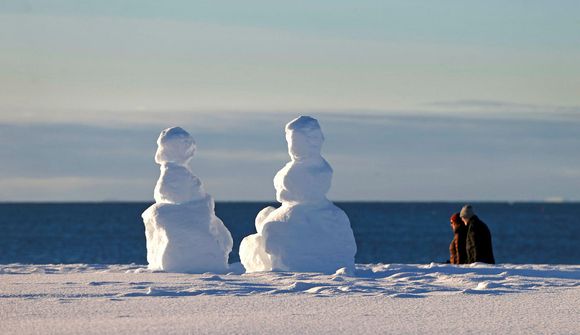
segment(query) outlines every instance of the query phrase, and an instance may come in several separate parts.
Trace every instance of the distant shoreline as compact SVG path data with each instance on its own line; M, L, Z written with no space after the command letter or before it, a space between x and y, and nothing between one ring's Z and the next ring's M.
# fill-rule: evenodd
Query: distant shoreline
M474 204L546 204L554 205L565 204L580 204L580 200L565 200L561 201L543 200L519 200L515 201L507 200L503 201L497 200L478 200L474 201L468 200L461 201L457 200L421 200L419 201L405 200L335 200L329 199L337 204L346 203L384 204L463 204L467 203ZM153 203L156 201L152 200L115 200L93 201L0 201L0 205L21 204L142 204ZM279 202L268 200L215 200L216 204L223 203L236 203L259 204L279 204Z

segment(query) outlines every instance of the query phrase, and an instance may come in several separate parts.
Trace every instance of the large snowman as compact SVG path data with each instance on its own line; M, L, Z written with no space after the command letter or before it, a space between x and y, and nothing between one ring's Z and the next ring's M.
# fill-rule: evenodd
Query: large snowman
M321 149L324 139L318 120L307 116L301 116L286 125L285 130L289 153L291 160L275 175L274 182L277 201L283 204L278 208L268 207L259 212L255 220L256 234L245 237L241 243L239 252L241 261L247 272L268 271L291 271L332 273L341 268L354 269L354 257L356 253L356 245L348 216L325 197L330 188L333 170L321 154Z
M193 157L196 147L195 142L188 132L178 127L164 129L157 140L158 148L154 159L160 166L161 173L156 185L154 193L155 203L142 213L142 217L144 221L146 233L148 267L152 270L161 270L169 272L201 273L206 272L225 272L228 268L228 257L233 244L231 235L220 219L215 215L213 198L206 193L200 180L190 171L189 162Z

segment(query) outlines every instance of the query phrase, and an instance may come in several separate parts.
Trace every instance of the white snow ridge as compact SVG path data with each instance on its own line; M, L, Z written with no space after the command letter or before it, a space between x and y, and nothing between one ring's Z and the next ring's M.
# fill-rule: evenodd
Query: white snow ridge
M277 200L283 204L278 208L266 207L257 216L255 222L257 233L244 238L240 246L240 259L247 272L270 271L289 271L334 273L337 269L345 268L349 271L354 270L354 257L356 253L356 245L348 216L325 197L330 188L332 176L332 168L321 155L321 149L324 139L318 120L307 116L302 116L285 125L286 138L291 159L276 175L274 179Z
M189 162L193 157L196 147L195 142L188 132L178 127L163 130L157 140L158 148L154 159L160 166L161 173L155 188L154 196L156 203L143 212L142 216L146 230L147 254L148 268L152 270L161 270L171 272L197 273L210 272L225 272L228 268L228 256L232 249L233 241L230 233L219 218L215 215L213 198L206 193L200 180L190 171Z

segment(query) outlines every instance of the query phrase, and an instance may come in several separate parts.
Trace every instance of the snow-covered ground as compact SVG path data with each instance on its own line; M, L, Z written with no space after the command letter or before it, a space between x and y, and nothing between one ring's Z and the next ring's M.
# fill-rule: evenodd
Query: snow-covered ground
M196 275L152 272L139 265L33 265L12 264L0 266L0 334L75 334L98 333L104 334L239 333L269 334L280 333L368 333L414 333L437 334L453 332L464 333L537 333L580 334L580 266L564 265L482 265L456 266L439 264L417 265L358 265L355 274L340 273L325 275L314 273L273 272L244 274L240 264L234 265L231 274L208 274Z

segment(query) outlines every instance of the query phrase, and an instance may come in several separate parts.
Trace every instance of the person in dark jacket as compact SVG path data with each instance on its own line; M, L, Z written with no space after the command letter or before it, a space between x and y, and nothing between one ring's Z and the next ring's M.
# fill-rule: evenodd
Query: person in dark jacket
M451 228L454 234L454 237L449 247L450 255L450 264L467 264L466 239L467 229L460 217L460 213L456 213L450 218Z
M482 262L482 263L495 264L495 261L493 253L491 234L487 225L476 216L471 205L465 205L460 212L460 216L466 227L467 228L466 241L467 263Z

